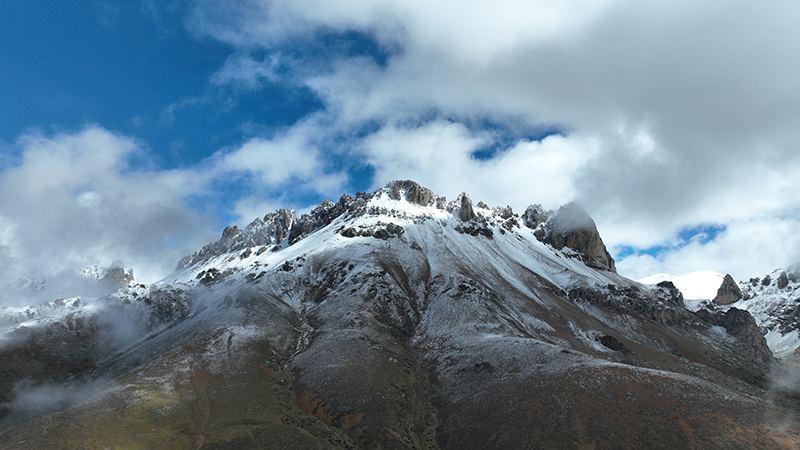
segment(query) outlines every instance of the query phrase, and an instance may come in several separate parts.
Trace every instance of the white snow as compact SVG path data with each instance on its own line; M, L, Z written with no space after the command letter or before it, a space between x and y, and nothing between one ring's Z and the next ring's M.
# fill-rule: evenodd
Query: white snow
M800 334L797 329L782 335L777 329L773 329L766 334L765 336L768 346L777 358L784 358L792 355L795 350L800 346Z
M685 300L710 300L716 297L717 291L722 283L724 275L714 271L708 270L701 270L688 273L678 276L667 274L658 274L635 280L643 284L656 284L663 281L670 281L680 290L683 295Z

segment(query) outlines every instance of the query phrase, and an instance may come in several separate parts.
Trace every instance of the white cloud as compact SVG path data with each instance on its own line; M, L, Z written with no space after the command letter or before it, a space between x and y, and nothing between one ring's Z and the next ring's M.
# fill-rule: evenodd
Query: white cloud
M305 188L324 194L335 194L341 191L346 181L346 176L340 172L327 169L320 152L313 141L319 132L312 126L299 124L284 133L279 134L270 139L254 138L233 149L220 151L211 158L214 166L212 170L217 178L225 177L226 172L256 177L262 185L273 188L290 187L294 189ZM286 185L292 182L292 186Z
M509 204L520 212L531 203L539 203L555 208L576 196L571 177L593 156L597 145L590 140L578 137L549 136L541 141L521 141L489 161L476 159L471 154L492 141L489 133L475 134L469 132L463 124L436 122L413 128L387 127L372 135L363 142L368 161L376 170L374 188L394 179L412 178L443 195L447 194L453 198L466 189L475 199L484 201L493 206Z
M242 178L254 178L252 195L237 191L231 210L247 222L280 206L305 205L304 200L293 197L292 192L305 190L338 198L347 180L346 175L326 167L322 156L311 141L314 136L297 127L270 140L252 139L237 147L224 149L192 168L167 170L135 166L132 161L147 161L148 155L140 142L97 126L90 126L80 131L49 136L39 133L20 136L14 149L20 156L0 170L0 263L5 269L0 276L0 285L12 284L21 277L45 277L52 282L47 297L86 294L87 284L76 275L77 270L94 265L108 266L117 259L132 268L140 281L153 282L170 273L179 259L216 237L210 231L215 204L208 204L195 208L212 208L198 211L187 205L194 198L208 198L221 195L217 190ZM0 303L12 302L18 293L6 292Z
M724 224L729 230L709 245L689 245L659 261L636 261L656 271L728 262L737 273L788 264L798 256L792 234L800 220L800 191L796 175L800 166L800 84L800 61L786 56L800 53L800 30L795 23L800 7L790 2L572 1L429 2L386 0L365 5L350 1L249 1L223 2L198 1L188 22L193 32L232 44L240 53L258 49L274 52L295 38L308 39L318 30L359 31L375 37L391 54L384 67L363 58L343 56L323 68L298 60L294 74L322 98L327 108L324 117L300 125L319 142L367 123L378 123L378 130L352 146L376 168L376 185L393 178L413 178L448 196L466 190L490 203L540 202L555 204L575 198L593 214L607 244L646 247L670 242L678 230L702 223ZM473 160L469 154L492 139L491 130L475 131L457 122L486 118L505 124L510 118L532 127L555 123L567 136L552 136L539 143L522 140L489 162ZM297 176L306 177L314 154L300 149ZM282 176L256 164L256 169L267 181ZM237 69L244 80L255 80L252 66ZM634 266L631 259L619 267Z
M17 147L21 154L18 164L7 166L0 174L0 204L2 231L0 238L0 261L6 269L2 273L4 283L13 282L16 277L52 276L96 264L107 267L113 260L123 260L128 267L133 267L140 279L151 281L170 272L179 257L199 242L187 242L188 246L175 246L170 243L177 239L190 239L203 231L207 221L186 207L182 199L183 193L172 188L158 173L130 166L129 158L143 151L135 140L93 126L72 134L64 133L53 136L25 135L18 140Z
M704 245L697 242L692 242L681 248L656 256L645 254L632 256L621 261L617 266L618 271L625 276L635 279L656 273L665 273L679 275L698 270L712 270L722 273L729 273L737 279L744 280L754 276L760 276L787 265L782 261L797 261L800 257L800 225L797 221L771 217L729 221L726 230L713 241Z
M244 89L253 90L260 88L264 80L269 81L276 81L278 77L275 72L280 60L280 54L273 54L265 56L263 61L256 61L252 56L238 53L229 56L222 67L213 74L210 80L212 85L224 85L231 84Z

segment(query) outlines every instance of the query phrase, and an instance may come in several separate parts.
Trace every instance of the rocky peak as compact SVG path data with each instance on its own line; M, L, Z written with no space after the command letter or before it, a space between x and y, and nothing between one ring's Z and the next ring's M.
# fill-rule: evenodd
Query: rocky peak
M550 217L550 212L544 210L541 204L529 205L522 216L524 223L528 228L535 229L540 225L548 221Z
M746 352L758 361L765 362L772 360L772 353L769 348L766 340L752 315L747 311L732 307L724 311L714 311L707 309L701 309L696 314L704 321L713 325L721 326L732 336L738 338L738 342L740 349Z
M477 220L478 217L474 209L473 204L466 192L462 192L462 193L459 197L460 201L459 214L459 219L465 222L475 220Z
M326 200L307 214L303 214L296 224L290 231L288 243L291 245L304 238L316 230L325 226L341 215L348 211L356 200L349 194L345 194L335 203Z
M277 245L287 237L294 224L297 220L295 210L280 209L266 215L262 218L257 218L242 230L235 225L226 227L223 231L221 237L218 241L205 245L202 249L195 253L182 258L178 264L176 271L196 263L218 255L247 248L266 245Z
M403 200L425 207L445 209L463 222L480 222L483 228L470 228L470 235L480 229L480 234L491 236L491 231L486 225L489 216L496 216L515 225L518 217L510 207L492 209L481 201L475 206L467 193L463 192L453 201L447 203L445 198L411 180L391 181L374 193L357 193L356 198L346 193L335 203L327 200L298 219L294 210L282 209L256 219L243 230L234 225L225 228L219 240L205 246L199 251L182 259L177 265L178 270L219 255L236 251L244 251L243 255L249 256L251 247L263 246L255 251L277 250L282 246L292 245L341 216L365 213L364 207L377 196L385 194L392 200ZM607 251L591 218L585 210L576 204L571 203L562 207L555 213L543 209L541 205L530 205L521 218L526 226L535 230L537 239L559 249L566 247L576 251L584 263L593 268L615 271L614 260Z
M135 280L133 269L125 269L124 264L120 261L114 261L111 266L106 271L102 278L100 279L100 283L106 288L112 292L129 285Z
M777 280L777 285L778 289L784 289L789 283L789 279L786 272L782 271L779 276Z
M681 307L685 307L684 298L682 292L675 286L673 282L669 281L663 281L656 284L656 286L663 289L670 295L669 302L673 304Z
M444 209L446 202L445 197L440 197L435 193L429 189L424 187L413 181L409 180L391 181L383 188L391 199L396 200L404 199L409 202L425 207L434 206L439 209Z
M730 274L726 274L717 292L716 296L713 300L714 303L722 305L728 305L736 302L742 298L742 292L738 285Z
M586 211L576 203L572 202L562 206L555 214L551 214L544 226L545 232L541 238L543 242L551 245L558 250L567 247L579 253L587 266L616 272L615 264L613 259L607 250L601 238L594 222ZM538 222L541 208L539 205L535 205L532 210L530 206L526 212L527 216L530 210L531 222L526 216L526 224L533 224Z

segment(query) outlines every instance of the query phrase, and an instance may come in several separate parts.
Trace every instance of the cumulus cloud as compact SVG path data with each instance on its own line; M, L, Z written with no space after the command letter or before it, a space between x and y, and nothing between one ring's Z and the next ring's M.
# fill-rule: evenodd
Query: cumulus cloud
M21 277L50 279L51 284L76 287L80 284L75 271L92 265L109 266L114 260L122 260L129 267L135 267L137 277L149 281L168 273L179 257L197 242L179 243L204 228L207 221L187 208L182 199L183 193L171 186L170 179L145 167L139 168L132 163L144 153L138 141L92 126L75 133L64 133L48 136L39 133L23 135L14 147L19 156L16 162L5 167L0 173L0 260L5 268L2 275L4 283L12 283ZM55 290L52 295L76 295L80 293Z
M32 302L32 294L20 280L46 280L47 291L40 292L42 299L80 295L98 295L96 283L79 274L81 270L93 266L108 267L117 259L133 270L138 281L153 282L170 273L178 260L214 238L215 219L248 221L278 207L308 207L308 202L301 194L336 196L342 193L348 177L340 170L328 169L315 140L314 130L296 126L269 139L255 138L222 149L193 167L165 170L150 162L148 149L138 140L93 125L82 130L49 135L35 131L21 136L14 145L6 148L9 155L0 169L0 262L5 268L0 275L0 284L7 287L0 304ZM21 290L8 287L22 286Z
M476 159L473 154L492 139L490 133L472 133L462 124L437 121L415 128L387 127L363 140L368 163L376 169L374 189L393 179L412 178L442 194L454 197L464 190L473 193L473 197L494 205L510 205L520 211L532 203L541 203L553 209L576 195L571 177L594 155L596 144L589 139L551 135L540 141L521 141L490 160Z
M707 223L728 227L715 241L672 248L649 263L653 271L686 271L696 267L725 271L735 260L739 276L765 272L800 257L792 235L800 222L797 179L800 107L800 62L786 56L799 53L800 31L793 22L800 6L785 2L686 2L575 1L425 2L386 0L366 6L349 1L256 1L220 2L196 1L186 24L199 36L215 38L243 51L279 52L284 44L312 39L319 30L356 31L372 37L389 56L385 64L359 56L343 55L324 67L298 62L294 74L326 103L325 120L318 120L313 134L337 136L373 123L373 131L352 140L353 153L374 168L376 186L392 178L413 178L447 194L467 188L474 197L502 203L518 202L517 194L528 190L530 201L557 204L576 199L592 213L610 248L667 246L681 229ZM539 142L523 137L488 161L475 160L470 153L496 138L489 129L466 126L486 118L493 123L521 122L533 127L552 123L563 132ZM647 261L634 255L618 265L625 274L634 275ZM253 68L243 68L241 77L252 77Z

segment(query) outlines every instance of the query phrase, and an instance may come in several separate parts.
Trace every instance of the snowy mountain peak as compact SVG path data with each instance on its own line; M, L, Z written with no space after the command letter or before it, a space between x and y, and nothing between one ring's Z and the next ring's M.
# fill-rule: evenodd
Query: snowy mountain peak
M359 192L355 197L345 193L336 203L327 200L299 218L293 210L281 209L256 219L243 229L233 226L226 227L220 239L181 259L177 266L176 271L223 255L238 253L240 258L247 258L254 254L280 251L296 243L339 219L344 223L336 232L346 237L364 236L387 237L401 232L402 221L422 222L435 217L446 222L454 220L453 226L461 233L491 237L497 232L503 233L522 226L533 229L536 239L558 250L567 249L588 266L615 272L614 261L606 249L592 219L582 207L574 203L563 206L556 212L544 211L540 205L531 205L521 218L509 206L491 208L482 202L475 205L465 191L449 204L445 198L411 180L393 181L372 193ZM393 223L392 227L376 229L375 218L383 222Z
M590 215L573 203L551 213L533 205L522 217L507 207L491 207L462 193L452 203L412 181L396 181L372 193L345 194L336 202L326 201L300 217L292 210L277 210L243 227L226 227L219 239L181 261L181 269L156 284L129 286L105 297L52 302L42 307L0 314L0 392L0 448L86 448L89 441L100 447L241 448L303 448L549 448L586 431L605 448L662 447L683 449L682 424L674 419L675 405L686 411L710 411L707 422L691 424L698 447L754 447L749 429L783 410L764 399L772 355L752 316L738 309L689 311L674 284L643 286L616 274ZM28 401L54 386L60 390L97 385L91 400L69 408L57 401L32 412ZM656 435L658 440L621 446L607 438L624 432L636 436ZM663 417L663 427L654 431L652 417ZM744 431L719 442L731 429ZM469 440L451 440L477 430ZM540 435L540 429L554 430L558 435ZM495 435L507 436L497 443L486 439Z

